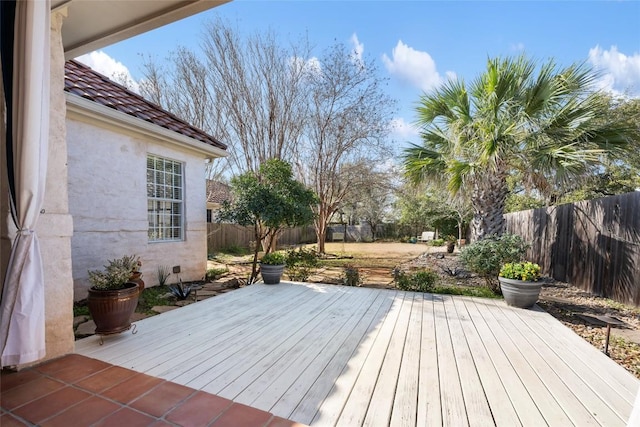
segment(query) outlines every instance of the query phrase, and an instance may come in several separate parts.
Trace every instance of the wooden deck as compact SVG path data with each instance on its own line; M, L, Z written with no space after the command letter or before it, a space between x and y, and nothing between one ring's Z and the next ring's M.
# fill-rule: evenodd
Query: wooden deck
M129 333L107 338L101 347L96 336L76 342L78 353L215 394L312 426L491 426L625 426L640 383L632 375L545 312L509 308L501 301L397 291L284 282L276 286L254 285L137 322L137 335Z

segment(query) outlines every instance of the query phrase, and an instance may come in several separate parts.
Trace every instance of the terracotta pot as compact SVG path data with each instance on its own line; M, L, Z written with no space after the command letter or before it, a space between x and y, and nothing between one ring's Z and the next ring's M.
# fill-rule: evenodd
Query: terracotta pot
M134 282L128 282L123 289L117 290L97 290L90 287L87 303L92 318L96 325L95 333L101 335L107 335L119 333L129 329L131 324L130 318L137 306L139 293L139 284Z
M145 286L145 282L141 279L142 273L140 272L133 272L130 278L129 277L129 282L133 282L138 284L140 294L144 290Z
M265 284L279 284L282 275L284 271L285 265L274 265L260 264L260 272L262 276L263 280Z
M541 288L545 281L541 280L535 282L524 281L513 279L509 279L501 277L498 277L503 295L506 303L511 306L522 308L530 308L537 302Z

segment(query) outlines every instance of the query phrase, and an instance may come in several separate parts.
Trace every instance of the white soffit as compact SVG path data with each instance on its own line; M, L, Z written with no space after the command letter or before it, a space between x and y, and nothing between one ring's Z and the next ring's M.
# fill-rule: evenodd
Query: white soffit
M62 31L62 40L66 59L70 59L146 32L226 3L231 0L51 0L52 10L67 9L67 16L64 21Z

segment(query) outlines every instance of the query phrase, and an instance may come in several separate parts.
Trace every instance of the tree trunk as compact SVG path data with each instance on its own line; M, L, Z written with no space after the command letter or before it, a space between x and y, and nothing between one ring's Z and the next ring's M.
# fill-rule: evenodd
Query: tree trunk
M325 254L325 244L327 228L327 219L324 212L320 211L315 221L315 228L318 246L318 254Z
M503 214L504 210L505 201L508 194L508 188L504 174L490 172L475 180L472 197L472 204L474 215L471 222L472 230L472 241L482 240L485 236L492 235L502 235L504 230L505 222Z

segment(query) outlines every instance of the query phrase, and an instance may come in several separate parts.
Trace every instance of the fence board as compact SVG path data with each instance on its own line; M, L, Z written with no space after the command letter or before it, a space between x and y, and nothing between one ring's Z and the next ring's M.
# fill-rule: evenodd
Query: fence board
M519 235L532 244L527 254L527 258L540 264L544 273L557 280L567 282L587 291L622 302L640 305L640 191L627 194L557 206L505 214L507 232Z
M208 253L214 253L226 248L235 247L246 248L250 248L254 239L253 228L240 226L236 224L220 223L207 223L207 245ZM294 228L284 229L278 237L278 247L296 245L303 243L313 243L316 239L314 227L298 227Z

